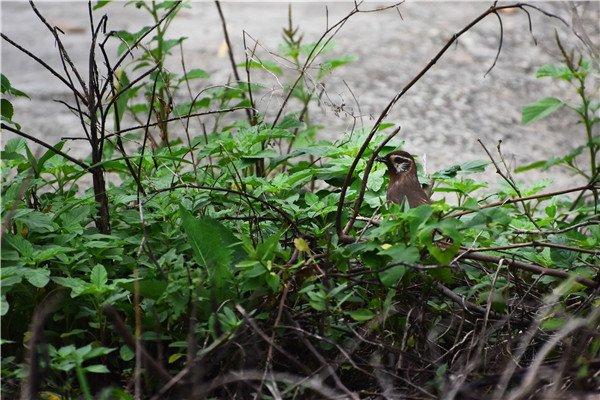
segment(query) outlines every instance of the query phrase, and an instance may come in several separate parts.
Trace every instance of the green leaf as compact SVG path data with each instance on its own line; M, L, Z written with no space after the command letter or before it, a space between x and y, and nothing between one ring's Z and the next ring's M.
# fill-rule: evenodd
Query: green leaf
M420 256L418 248L412 246L408 247L403 243L399 243L378 252L381 255L386 255L391 257L394 262L402 262L410 264L416 263L420 258Z
M395 123L389 122L384 122L380 123L377 129L379 131L381 131L387 129L387 128L395 126Z
M388 268L378 274L381 281L384 285L388 287L392 287L396 285L402 278L407 271L407 267L402 265L398 265L390 268Z
M561 100L553 97L548 97L527 105L522 108L522 123L527 125L534 122L544 118L548 116L559 109L565 105Z
M0 106L1 116L5 118L10 121L12 118L14 114L14 109L11 103L6 99L1 99L0 102Z
M161 45L161 52L163 56L167 54L170 54L170 50L174 47L178 45L188 38L186 37L179 37L181 38L174 39L164 40ZM158 58L159 53L158 48L151 50L151 52L150 52L154 57Z
M363 321L367 321L371 319L375 316L373 312L367 309L361 309L363 310L358 310L350 311L346 312L350 317L356 321L363 322Z
M518 167L514 170L516 173L523 172L535 169L543 168L547 165L547 161L545 160L541 160L526 164Z
M209 77L209 74L205 71L201 69L193 69L189 71L188 71L185 75L178 80L181 82L186 80L191 80L196 79L205 78Z
M120 348L119 353L120 357L125 361L129 361L133 359L135 355L131 348L130 348L126 345L122 345Z
M55 230L55 226L52 221L52 218L47 214L29 209L21 209L15 212L14 217L15 221L21 222L28 226L31 231L43 233L47 232L51 232Z
M6 315L9 310L9 304L7 300L6 299L5 295L2 295L0 298L0 316L2 316Z
M472 160L466 162L462 164L457 164L443 170L435 172L432 176L437 179L442 178L451 178L456 177L459 172L468 173L476 173L485 171L486 166L489 165L489 161L483 160Z
M6 76L2 74L0 74L0 92L3 93L7 93L12 95L16 97L25 97L29 99L31 98L25 93L11 86L10 82Z
M168 283L165 281L148 279L144 279L137 282L139 293L141 296L155 300L159 299L167 289ZM135 288L135 282L127 282L125 283L121 283L119 284L130 292L134 294Z
M48 149L37 162L37 167L40 172L43 172L43 166L45 163L56 155L56 152L50 149ZM66 141L62 140L52 147L55 149L59 151L61 150L66 142Z
M195 112L196 111L202 108L207 108L210 104L211 99L206 97L199 100L192 102L185 102L174 107L173 112L174 116L180 117L178 116L184 117Z
M200 265L205 266L211 279L218 298L223 298L228 281L232 278L232 273L230 269L232 262L232 246L239 242L232 232L218 221L208 217L197 219L188 211L180 205L179 213L181 218L184 231L187 236L193 251L195 259Z
M562 79L568 81L570 81L574 76L571 70L567 66L563 65L558 65L548 64L539 68L536 74L536 78L548 77Z
M5 93L9 91L11 87L10 82L7 77L3 74L0 74L0 91L1 93Z
M371 190L376 192L380 190L383 184L384 180L384 176L386 172L386 168L384 166L383 168L379 168L373 171L369 176L367 183L367 189Z
M183 356L183 354L181 353L175 353L171 355L170 355L168 359L168 363L171 364L175 362Z
M108 373L110 372L106 366L105 365L97 364L95 365L93 365L85 367L84 369L86 372L97 373Z
M25 258L29 258L33 256L34 252L33 245L28 241L20 235L5 234L4 238L8 244L17 250L21 256Z
M97 286L103 286L107 283L108 279L108 275L106 270L103 265L96 264L93 268L91 272L90 279L90 283L91 283Z
M267 284L272 291L276 293L279 289L280 283L280 279L278 275L272 272L267 275L266 276L266 280Z
M256 258L263 261L273 260L275 253L278 248L282 233L281 232L271 236L260 243L256 247L255 254L256 252Z
M107 5L112 0L98 0L94 6L93 5L93 10L96 10L101 8Z
M122 118L127 107L128 102L130 98L134 97L136 89L130 88L123 92L120 92L131 83L127 75L123 70L119 69L115 75L116 94L118 94L118 97L115 103L114 108L116 108L117 114L117 119L120 124Z
M281 75L282 71L281 67L276 63L271 61L266 60L264 61L248 60L248 62L237 65L241 67L246 67L250 69L263 69L268 71L276 75Z
M557 330L561 328L565 325L566 322L564 318L554 317L550 318L549 318L542 323L541 327L543 330L550 331Z
M28 282L32 285L38 288L42 288L48 284L50 277L50 271L44 268L37 268L35 269L31 269L24 275Z
M342 66L349 63L356 61L358 57L354 55L348 55L337 58L328 60L322 63L320 67L320 71L317 77L320 79L329 73L333 70Z

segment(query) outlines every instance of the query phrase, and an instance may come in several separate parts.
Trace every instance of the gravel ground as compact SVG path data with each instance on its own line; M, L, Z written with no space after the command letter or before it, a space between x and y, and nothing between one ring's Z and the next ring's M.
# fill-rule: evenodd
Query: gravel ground
M498 48L499 28L497 18L490 16L465 35L442 58L433 69L406 94L387 119L403 125L402 136L409 151L419 155L426 154L430 171L460 162L486 157L476 139L480 138L493 147L500 138L512 166L535 160L562 155L583 142L583 134L573 115L565 111L530 126L520 125L520 110L523 105L547 96L564 96L566 87L533 78L538 66L556 61L558 57L553 37L555 28L569 45L580 45L571 30L557 21L532 11L533 31L538 42L536 47L528 30L527 18L522 12L502 13L504 36L501 56L490 74L484 75L491 64ZM327 95L321 106L313 111L313 119L323 125L322 137L338 138L351 126L352 118L335 110L341 108L358 116L358 107L348 88L356 95L366 128L399 89L419 71L452 35L489 6L490 2L409 2L400 6L401 15L395 10L354 15L339 32L332 55L355 54L358 61L341 68L325 82ZM53 99L71 100L68 91L44 70L6 43L2 42L2 70L14 86L30 94L33 100L15 100L15 119L21 123L24 131L36 134L50 142L58 141L61 136L81 136L81 130L76 119ZM193 89L226 82L231 75L229 61L222 51L223 39L217 12L212 3L193 2L190 9L183 10L172 26L171 36L185 35L184 51L187 68L203 68L212 76ZM281 28L287 24L287 3L231 3L223 4L237 61L242 61L242 30L246 31L264 47L276 51L281 39ZM61 70L53 40L25 2L1 1L2 32ZM39 2L38 7L51 23L60 26L66 33L64 43L78 67L85 72L89 38L86 3L81 2ZM301 27L306 42L316 41L326 25L325 5L321 3L293 3L294 22ZM109 30L138 30L150 22L143 13L120 1L98 10L109 15ZM600 2L591 2L579 5L585 17L584 24L593 41L599 43ZM554 189L574 185L573 178L566 172L555 169L544 173L534 172L518 175L519 179L529 182L552 177ZM281 91L275 78L263 76L274 89L273 95L260 98L260 109L276 110ZM567 4L559 2L537 2L536 5L571 21ZM336 21L351 9L351 3L329 3L328 7L329 21ZM72 142L71 153L81 157L87 153L80 142ZM174 59L169 68L180 72L179 60ZM378 3L366 3L363 8L375 8ZM263 58L270 59L264 50L260 50Z

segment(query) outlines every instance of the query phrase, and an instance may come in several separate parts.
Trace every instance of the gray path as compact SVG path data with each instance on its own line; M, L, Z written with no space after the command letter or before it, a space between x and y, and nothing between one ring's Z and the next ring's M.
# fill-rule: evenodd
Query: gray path
M533 12L534 33L538 40L538 46L534 45L523 12L503 13L505 35L501 57L489 76L484 76L496 53L498 42L498 22L493 16L465 35L401 101L387 120L401 123L407 150L420 154L426 154L430 170L469 160L486 158L476 139L481 138L494 147L496 139L502 139L511 163L515 164L564 154L571 148L582 143L583 135L572 114L564 112L528 127L520 125L520 110L522 106L539 98L564 94L565 85L556 86L532 77L538 67L558 59L553 37L555 27L569 44L576 44L577 40L569 29L552 20ZM402 19L395 10L357 15L347 23L336 38L336 47L332 54L356 54L359 60L338 70L326 83L328 98L319 109L314 110L314 118L324 126L321 135L336 138L351 124L352 119L334 110L341 105L358 115L354 101L343 81L353 90L360 104L366 127L371 123L369 115L376 116L400 88L416 74L452 34L485 9L491 3L421 3L409 2L400 7ZM2 72L8 76L14 85L30 94L33 100L16 100L16 118L27 132L36 133L52 142L63 136L82 135L76 119L52 99L70 99L67 91L37 65L8 45L2 43ZM211 78L197 86L224 83L230 75L228 59L219 54L223 36L214 4L193 2L190 9L183 11L173 26L172 36L188 35L184 48L188 68L202 68L211 73ZM276 51L281 39L281 27L287 23L287 5L283 3L224 3L224 8L238 61L242 60L242 30L246 30L265 47ZM52 40L26 3L1 1L2 31L58 68L59 60ZM85 72L88 32L86 4L81 2L39 3L39 8L50 21L66 30L65 45ZM294 3L293 8L295 22L304 32L306 42L314 41L325 28L325 5L317 3ZM101 10L110 16L109 29L137 30L149 22L140 11L117 2ZM549 173L532 173L518 177L529 182L545 177L553 177L555 188L573 184L569 173L554 170ZM600 2L584 4L586 27L598 43L598 17ZM274 79L266 75L267 83L275 88L275 96L262 98L261 108L275 110L281 91ZM350 3L329 3L329 21L335 21L350 9ZM565 4L538 2L537 5L560 15L570 22L570 16ZM71 153L81 156L87 152L73 143ZM179 70L176 59L170 67ZM366 7L376 7L377 3L368 3Z

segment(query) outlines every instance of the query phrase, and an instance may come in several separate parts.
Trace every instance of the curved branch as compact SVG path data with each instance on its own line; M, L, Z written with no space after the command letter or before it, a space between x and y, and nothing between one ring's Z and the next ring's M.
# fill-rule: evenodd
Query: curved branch
M113 136L140 129L145 129L150 127L155 126L161 123L166 123L193 117L207 115L225 113L234 111L247 109L249 107L234 107L232 108L216 110L213 110L180 116L175 117L163 120L159 122L153 123L149 123L142 125L132 127L123 129L113 133L106 136L108 138Z
M528 263L521 261L508 258L490 255L477 252L470 252L466 251L458 256L458 258L468 259L478 261L496 263L500 262L500 260L504 260L504 263L510 266L528 271L537 274L557 277L567 279L572 275L567 271L542 267L537 265ZM600 283L590 279L582 277L575 277L575 281L590 288L595 288L600 286Z
M591 182L583 186L557 191L522 197L513 198L495 202L484 205L476 209L462 211L454 214L450 214L445 217L455 218L473 213L478 212L484 209L527 201L527 200L542 199L564 194L580 191L584 192L594 187L595 182L591 180Z
M81 161L76 159L47 143L15 128L9 126L1 122L1 128L9 131L18 135L34 142L44 147L81 167L85 170L89 170L90 166Z
M501 52L503 41L503 35L504 33L502 20L498 12L494 12L494 13L497 17L499 22L500 31L499 44L497 52L493 62L489 69L488 69L484 75L485 78L488 74L489 74L496 64L499 58Z
M167 188L159 189L149 192L153 195L182 188L193 189L197 189L222 192L250 198L261 203L281 215L292 228L296 234L301 235L300 231L296 223L292 219L284 210L277 206L276 206L261 198L244 192L232 189L192 184L182 184L176 185Z
M420 80L437 62L441 57L461 35L468 31L489 15L497 12L501 10L517 8L522 9L527 6L535 9L547 16L555 18L567 25L563 19L534 6L524 3L516 3L509 5L497 6L493 5L480 15L473 20L462 29L453 35L450 39L420 71L411 81L406 84L396 96L394 96L378 117L374 125L357 154L347 173L344 183L341 189L335 221L336 231L340 237L344 236L342 228L342 216L345 198L349 186L358 163L378 129L383 120L389 113L394 106L406 92Z
M360 211L361 204L365 193L369 175L373 165L380 152L387 143L400 132L402 126L399 126L383 140L373 152L373 153L369 159L365 168L359 194L355 202L353 213L347 225L344 229L344 234L347 234L353 226Z
M9 38L3 33L0 33L0 37L32 59L42 66L53 75L57 78L79 97L81 101L85 104L87 104L87 100L80 91L76 88L68 81L54 69L45 62L40 58L31 52Z

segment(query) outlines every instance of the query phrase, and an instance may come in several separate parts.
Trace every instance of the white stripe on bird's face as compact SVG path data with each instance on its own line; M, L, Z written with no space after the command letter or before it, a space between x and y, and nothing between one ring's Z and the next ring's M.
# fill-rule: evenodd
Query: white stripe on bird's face
M397 173L401 173L405 172L409 170L413 162L413 160L407 157L400 155L396 155L392 157L392 163Z

